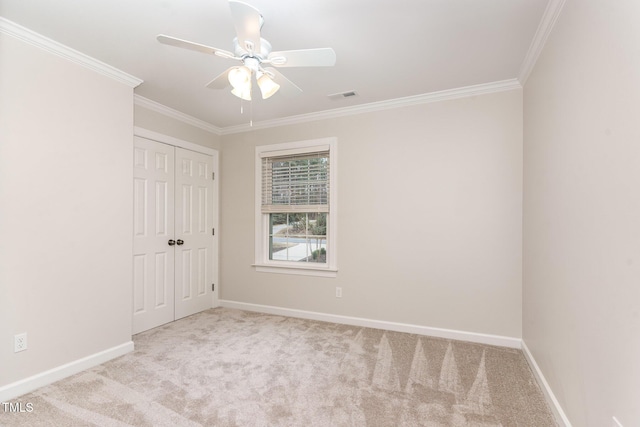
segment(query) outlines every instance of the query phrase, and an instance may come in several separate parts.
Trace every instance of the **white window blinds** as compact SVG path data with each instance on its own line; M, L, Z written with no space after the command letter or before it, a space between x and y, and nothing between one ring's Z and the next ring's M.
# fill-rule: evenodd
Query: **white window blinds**
M275 156L262 156L262 213L283 212L329 212L329 150L287 154Z

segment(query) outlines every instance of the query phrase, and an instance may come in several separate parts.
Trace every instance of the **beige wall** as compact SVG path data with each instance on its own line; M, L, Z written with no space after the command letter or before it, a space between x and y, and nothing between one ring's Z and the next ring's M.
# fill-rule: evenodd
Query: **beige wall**
M566 4L558 22L524 90L524 313L523 327L524 339L555 394L574 426L610 426L614 415L625 427L640 425L640 125L638 118L640 110L640 1L569 0Z
M184 122L149 109L139 105L134 105L134 120L135 126L142 128L185 141L194 143L218 150L220 149L220 136Z
M0 33L0 190L0 387L107 349L131 342L132 169L133 92L131 88L76 64ZM28 333L28 351L13 353L13 336L23 332Z
M465 331L514 337L521 337L522 92L516 90L481 96L223 136L221 171L221 299ZM254 149L256 145L311 139L329 136L338 137L339 169L339 201L338 278L314 278L255 272L251 265L254 261ZM343 287L343 298L335 298L335 286Z

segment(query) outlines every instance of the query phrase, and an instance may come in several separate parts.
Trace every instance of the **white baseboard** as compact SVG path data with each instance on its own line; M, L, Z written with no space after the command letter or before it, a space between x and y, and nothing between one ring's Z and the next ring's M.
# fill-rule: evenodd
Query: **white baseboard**
M82 371L101 364L132 351L134 348L133 340L91 355L74 361L10 384L0 387L0 402L6 402L17 397L75 374Z
M521 339L510 337L462 331L430 327L362 318L330 314L294 309L263 305L226 300L221 299L218 304L223 307L256 312L322 321L401 332L479 343L521 349Z
M522 348L524 355L533 371L537 381L543 391L551 409L555 416L558 423L565 427L572 427L569 420L546 380L543 374L523 339L522 344Z

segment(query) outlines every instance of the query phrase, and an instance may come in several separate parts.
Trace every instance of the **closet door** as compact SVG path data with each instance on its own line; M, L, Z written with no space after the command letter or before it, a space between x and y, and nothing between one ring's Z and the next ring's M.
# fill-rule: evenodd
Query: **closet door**
M174 147L135 136L134 147L134 211L133 298L133 334L137 333L174 320L174 263L175 251L172 242L175 238L174 234Z
M176 200L175 221L176 247L175 294L175 318L178 319L212 307L213 259L213 196L212 157L207 155L176 147Z

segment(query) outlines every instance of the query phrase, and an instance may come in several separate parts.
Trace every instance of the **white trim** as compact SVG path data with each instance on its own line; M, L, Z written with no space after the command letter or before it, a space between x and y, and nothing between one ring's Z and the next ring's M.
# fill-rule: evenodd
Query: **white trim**
M217 135L221 135L222 129L212 124L176 110L137 94L134 94L134 104L142 107L151 110L180 121L186 124L188 124Z
M333 269L327 268L303 266L275 265L253 264L257 272L261 272L283 274L290 274L307 276L328 277L337 277L337 269Z
M566 415L539 367L536 362L533 356L529 350L524 340L522 340L522 349L526 359L530 366L537 380L543 391L551 409L555 416L557 422L561 425L567 427L571 427L571 423Z
M308 153L310 148L306 148L306 145L300 144L296 144L296 148L286 149L277 149L265 151L262 151L260 155L261 158L272 157L279 157L290 156ZM328 144L324 145L317 145L312 145L314 151L321 152L329 151L331 147Z
M518 338L470 332L424 326L378 320L339 315L264 305L225 300L219 300L220 306L229 308L284 316L337 323L342 324L409 333L420 335L465 341L498 346L520 349L522 340Z
M253 266L257 272L261 272L326 277L337 277L337 268L338 205L338 159L337 138L332 137L318 139L256 146L255 151L255 194L254 198L255 218L255 259ZM329 204L330 208L328 215L327 250L328 256L327 263L313 266L299 265L292 263L275 262L267 260L268 250L268 241L265 231L268 226L268 215L263 214L261 209L262 167L261 157L266 156L276 156L282 153L289 153L293 150L315 151L317 150L326 151L328 146L329 152L330 166L329 170L330 178Z
M219 263L220 254L219 250L220 232L219 210L220 202L220 193L219 184L220 180L219 167L219 156L217 150L213 150L213 170L215 178L212 198L213 196L213 226L215 233L213 236L213 254L212 267L214 271L213 277L212 277L214 288L212 292L212 307L216 307L218 304L220 284Z
M43 372L7 385L0 388L0 402L5 402L32 391L93 367L126 354L134 350L134 345L133 341L129 341L122 344L88 356Z
M317 112L286 117L284 118L255 122L251 125L246 124L221 128L221 135L233 134L255 130L320 120L347 116L415 105L444 101L522 88L517 79L511 79L500 81L445 90L419 95L388 100Z
M112 66L91 57L87 55L37 33L3 17L0 17L0 33L4 33L15 38L85 67L125 84L133 88L139 86L143 81Z
M217 150L198 144L186 141L136 126L134 129L134 135L140 137L175 146L208 155L217 156Z
M391 109L423 104L451 100L523 88L517 78L451 89L418 95L388 100L317 112L292 116L276 119L224 127L219 127L176 110L134 93L134 103L140 106L218 135L226 135L282 126L309 122Z
M551 33L564 6L566 0L550 0L548 3L536 32L518 74L518 79L521 85L524 86L540 55L548 38Z

